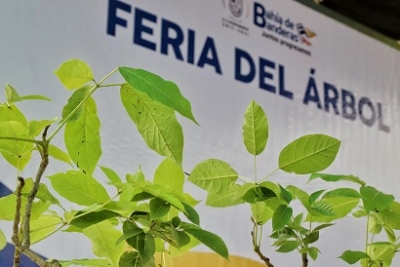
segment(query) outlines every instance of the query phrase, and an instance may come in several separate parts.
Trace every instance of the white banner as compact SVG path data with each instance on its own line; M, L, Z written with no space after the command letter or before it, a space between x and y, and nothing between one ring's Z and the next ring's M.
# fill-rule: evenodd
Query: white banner
M399 197L400 119L399 103L400 69L400 55L399 51L296 2L287 0L198 1L164 0L55 1L45 0L8 0L0 2L0 71L2 84L9 83L21 94L42 94L54 99L52 103L29 102L19 105L30 120L59 117L69 95L52 72L64 61L70 58L81 58L92 66L97 79L119 66L128 66L146 69L176 83L192 104L194 115L200 127L181 117L185 138L183 166L188 173L201 159L216 158L226 161L242 175L252 177L253 158L248 155L242 141L243 114L252 99L261 105L269 118L270 135L266 150L257 162L260 176L276 169L279 152L287 144L299 136L311 133L325 133L343 141L337 160L326 172L355 175L385 192ZM102 136L103 154L99 164L114 168L120 175L130 172L135 172L140 164L149 179L162 158L148 149L123 109L117 89L103 89L95 97L102 122ZM248 205L220 210L205 206L203 201L199 208L203 228L218 234L227 242L231 254L258 259L252 250L250 213ZM318 244L322 253L315 264L310 261L310 266L347 266L338 257L345 249L362 250L365 224L350 218L325 231ZM38 252L53 258L84 258L92 255L90 242L76 234L59 233L34 247ZM307 176L301 177L281 172L275 174L271 179L282 184L297 183L310 191L334 185L315 182L306 185ZM300 265L300 256L276 253L266 240L262 248L279 267ZM2 182L15 189L15 171L2 161ZM198 199L205 199L206 193L188 184L188 189ZM36 164L30 164L21 175L25 177L33 177ZM64 167L52 162L46 174L50 175ZM10 230L7 234L11 235L11 227L2 221L1 228ZM265 238L269 235L269 224L265 229ZM121 82L112 76L111 81Z

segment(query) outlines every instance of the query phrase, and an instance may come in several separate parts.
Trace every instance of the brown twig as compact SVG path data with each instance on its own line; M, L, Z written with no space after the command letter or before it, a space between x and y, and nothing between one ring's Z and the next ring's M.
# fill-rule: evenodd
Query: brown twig
M24 179L22 177L18 177L18 185L16 189L16 209L13 226L13 231L12 240L15 245L20 244L19 235L20 211L21 207L21 199L22 195L21 193L23 186L24 188L25 183ZM14 260L13 267L19 267L20 265L20 252L16 247L14 254Z
M266 265L266 266L270 267L274 267L275 266L271 263L269 258L264 255L263 254L260 250L260 248L257 244L257 238L255 236L254 231L251 231L252 240L253 244L253 249L254 251ZM256 223L255 226L256 228Z
M302 267L307 267L308 265L308 260L307 253L302 253Z

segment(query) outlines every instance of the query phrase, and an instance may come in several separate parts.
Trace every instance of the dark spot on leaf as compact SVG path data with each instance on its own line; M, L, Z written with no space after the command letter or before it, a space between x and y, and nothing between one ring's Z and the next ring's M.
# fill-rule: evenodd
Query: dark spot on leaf
M138 114L141 114L141 112L138 112Z
M83 143L86 141L82 140L82 144Z
M86 171L84 170L81 171L85 174L86 174Z

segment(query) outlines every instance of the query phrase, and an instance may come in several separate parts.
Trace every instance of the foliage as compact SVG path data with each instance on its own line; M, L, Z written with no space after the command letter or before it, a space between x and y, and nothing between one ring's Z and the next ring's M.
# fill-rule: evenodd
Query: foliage
M273 244L277 252L284 253L296 251L302 255L303 266L308 266L308 256L315 261L321 251L315 244L320 238L320 233L323 229L333 226L334 222L346 216L355 209L354 217L366 217L368 225L366 231L366 242L364 251L346 251L339 257L351 265L359 261L363 267L380 266L390 266L392 260L400 246L400 237L396 236L395 230L400 230L400 203L396 202L393 196L385 194L368 185L358 177L351 175L333 175L320 172L329 167L336 157L340 146L340 141L335 138L321 134L305 135L295 140L282 149L278 161L278 168L260 180L257 179L257 158L265 149L269 135L268 120L263 109L253 100L249 105L244 115L243 132L243 141L247 150L254 158L254 181L240 175L226 162L215 159L206 160L195 166L190 175L187 179L208 192L207 205L220 208L248 203L251 209L253 226L252 235L254 250L268 266L273 266L269 258L263 255L260 248L263 226L270 221L272 228L270 237L274 240ZM347 181L358 185L359 189L337 187L336 189L328 191L323 189L308 193L291 183L285 187L266 179L279 170L289 173L310 175L309 182L319 178L327 182ZM384 230L387 236L386 240L377 242L375 239ZM301 204L302 210L294 210L299 206L294 204L296 200Z
M10 84L6 86L7 103L0 105L0 151L5 160L18 170L22 171L36 154L40 154L42 160L37 173L34 179L18 177L19 185L14 194L0 198L0 219L14 221L13 241L18 251L25 253L41 266L68 266L72 265L93 266L155 266L154 257L155 252L167 253L174 249L185 251L201 243L227 259L229 252L220 237L201 228L199 216L195 209L197 201L183 190L185 175L181 165L183 154L183 135L182 128L175 115L175 111L196 123L189 102L181 93L177 85L145 70L121 67L112 71L100 81L96 81L89 65L78 59L72 59L61 64L55 73L65 88L73 91L61 113L61 119L28 121L16 105L17 101L38 100L50 100L46 97L38 95L20 96ZM154 178L148 181L139 167L135 173L127 173L124 180L115 171L105 166L99 167L109 181L108 186L100 182L94 174L102 154L100 129L101 124L93 94L100 88L119 87L122 105L150 148L165 158L156 170ZM45 261L29 249L30 244L37 243L61 230L79 233L87 237L93 244L93 252L99 259L78 259ZM51 186L47 187L41 180L47 166L49 156L70 165L71 170L46 175ZM121 84L106 84L107 78L118 71L126 81ZM56 135L63 131L66 153L51 142ZM65 210L62 204L68 201L81 206L80 210ZM0 229L0 250L6 245L5 236ZM110 197L106 186L114 188L116 193ZM54 192L64 199L59 201Z
M176 117L176 112L197 124L191 109L190 103L181 93L177 85L145 70L126 67L119 67L97 82L89 65L77 58L62 63L55 73L66 89L71 90L71 95L61 111L61 119L28 120L15 104L20 101L41 100L48 101L48 97L37 95L20 96L12 85L6 85L6 103L0 105L0 151L5 161L12 165L18 173L31 163L31 158L39 154L41 161L34 178L24 178L17 176L17 186L14 194L0 198L0 220L13 221L12 241L16 247L15 262L19 260L19 254L24 253L41 266L52 267L77 265L86 266L130 266L155 267L154 254L159 252L174 255L184 252L201 243L228 260L229 253L226 246L220 237L200 227L200 217L195 208L198 202L189 194L184 192L185 174L190 182L207 191L206 205L220 208L245 204L249 204L252 214L253 228L251 232L254 250L267 266L272 267L271 260L261 252L262 229L269 223L271 228L269 238L273 239L273 245L279 253L297 252L301 254L303 267L308 266L308 258L315 260L321 252L317 245L323 230L333 226L334 222L352 213L354 217L365 219L367 223L365 248L358 250L347 250L339 257L349 264L359 263L364 267L390 266L400 246L397 230L400 230L400 204L393 197L380 191L353 175L338 175L322 173L335 159L341 146L338 139L322 134L305 135L295 140L282 149L278 159L278 168L259 180L257 170L257 157L264 152L270 135L268 120L264 110L253 100L244 113L243 141L247 151L254 159L254 180L241 176L228 163L218 159L209 159L198 163L190 173L185 173L182 166L184 141L182 128ZM101 135L101 122L97 112L96 101L92 96L99 88L119 87L122 105L149 148L165 158L157 168L152 179L146 179L139 165L136 172L125 174L124 178L107 166L97 166L102 154ZM30 250L30 246L60 231L81 233L91 241L95 259L75 259L46 261ZM326 182L349 182L359 188L336 187L332 190L321 189L314 192L306 192L295 183L284 185L268 179L278 171L298 175L310 174L308 182L320 179ZM40 182L49 162L49 157L69 165L70 170L46 175L49 186ZM66 152L52 143L53 138L63 131ZM106 84L107 78L118 72L122 75L124 84ZM70 202L80 206L80 210L66 210L62 203ZM7 239L0 228L0 249L4 248ZM108 180L107 184L101 183L95 170L99 170ZM107 193L115 190L115 194L111 196ZM64 199L59 200L55 193Z

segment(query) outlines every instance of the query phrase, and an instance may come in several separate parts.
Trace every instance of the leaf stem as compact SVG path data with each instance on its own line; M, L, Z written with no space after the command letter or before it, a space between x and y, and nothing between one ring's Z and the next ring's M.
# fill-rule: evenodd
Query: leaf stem
M10 137L0 136L0 139L4 140L8 140L21 141L34 143L42 146L43 145L43 141L32 139L24 138L14 137Z
M369 218L370 216L368 212L367 217L367 221L366 230L365 245L365 252L368 256L369 255L368 252L368 241L369 235L368 237L369 230L368 232L369 228Z
M273 175L273 174L280 170L280 168L277 168L277 169L273 171L260 180L259 183L263 182L264 180L269 179L267 178Z
M99 88L112 87L119 87L123 85L121 84L107 84L105 85L99 85Z
M113 74L118 71L118 68L115 69L109 73L97 83L96 82L96 87L100 87L103 82Z

